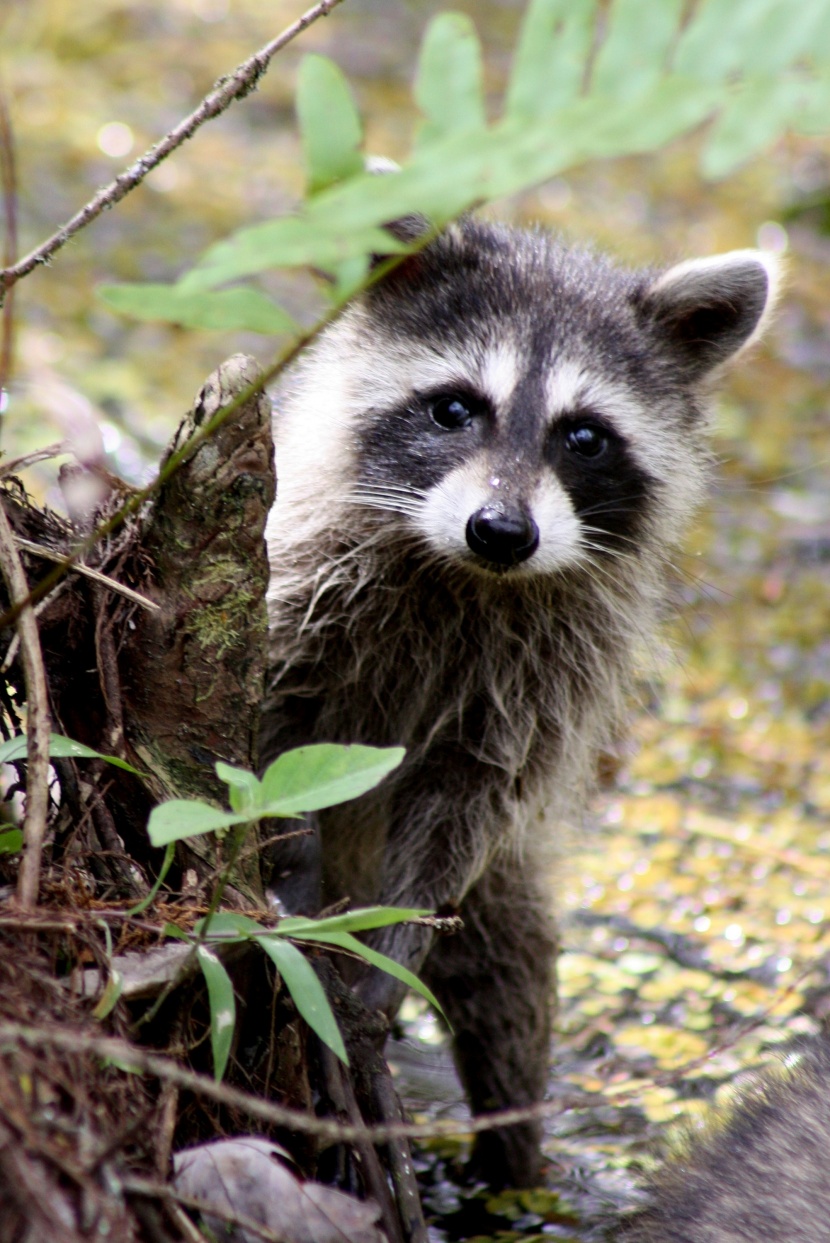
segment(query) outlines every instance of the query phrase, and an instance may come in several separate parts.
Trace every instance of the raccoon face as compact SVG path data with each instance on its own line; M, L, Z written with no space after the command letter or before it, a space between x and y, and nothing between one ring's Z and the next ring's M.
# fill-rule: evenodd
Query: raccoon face
M443 384L421 387L416 383L403 403L374 420L361 437L362 486L379 496L386 490L395 508L406 508L408 518L434 551L486 572L548 573L579 563L588 552L623 550L637 539L656 484L646 460L640 460L620 419L631 399L609 392L578 365L564 361L520 375L520 357L502 345L464 373L457 363Z
M432 552L477 572L513 576L557 573L613 557L631 558L650 541L672 542L698 499L706 460L699 395L702 381L755 335L770 301L773 272L770 257L748 250L679 266L660 276L622 272L592 254L564 249L547 238L465 221L406 264L352 315L347 389L357 428L354 497L359 503L395 512Z

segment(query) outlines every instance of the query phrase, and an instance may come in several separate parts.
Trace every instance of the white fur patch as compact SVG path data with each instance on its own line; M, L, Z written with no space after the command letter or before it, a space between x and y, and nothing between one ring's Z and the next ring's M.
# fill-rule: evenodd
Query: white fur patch
M469 562L472 555L466 540L466 529L469 518L480 509L506 501L500 478L489 473L487 463L481 458L458 467L428 491L417 525L436 553ZM584 558L581 526L567 493L552 474L545 474L525 502L539 530L539 546L533 555L512 570L511 574L531 575L551 573L576 564Z
M539 529L539 545L533 556L525 563L527 572L544 574L556 572L575 565L584 559L582 526L574 511L570 498L551 471L541 478L530 499L530 512Z
M628 441L633 452L637 455L639 438L649 423L649 414L627 388L609 381L601 375L591 371L583 364L567 360L557 363L551 368L546 385L549 421L555 422L557 417L580 412L601 416L615 430ZM646 459L642 465L649 465Z
M582 364L569 360L562 360L555 363L549 371L546 383L547 410L550 416L562 415L576 410L583 401L588 376Z
M508 405L521 376L521 359L514 342L508 339L474 352L455 348L448 342L442 345L441 350L423 343L410 341L383 341L381 355L374 351L368 351L358 342L351 357L342 357L342 370L350 376L354 397L368 408L391 409L411 401L414 395L442 389L474 387L498 409Z
M494 491L487 487L483 474L481 459L458 467L429 489L418 525L433 549L440 554L466 560L471 555L466 540L466 527L469 517L494 499Z
M487 350L480 370L480 387L496 408L507 407L519 381L521 370L521 361L514 342L506 340Z
M278 481L278 505L304 499L310 479L317 479L315 490L336 495L340 480L346 481L352 475L351 428L349 416L350 394L346 377L340 367L327 365L325 358L321 363L310 363L297 373L291 389L277 398L274 422L274 434Z

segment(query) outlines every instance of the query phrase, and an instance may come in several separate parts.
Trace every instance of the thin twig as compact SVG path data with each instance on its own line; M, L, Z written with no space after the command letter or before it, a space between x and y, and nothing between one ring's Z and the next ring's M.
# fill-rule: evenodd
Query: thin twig
M23 603L16 622L20 643L26 690L27 712L27 785L23 851L18 878L17 895L22 909L31 910L37 905L42 848L46 830L49 792L48 785L50 720L46 679L36 620L32 606ZM29 588L15 542L13 532L4 508L0 502L0 566L13 606L26 601L29 594Z
M60 441L23 455L13 459L8 459L0 464L0 479L4 478L41 461L47 460L63 454L72 453L72 447L69 441Z
M285 1234L278 1235L260 1222L236 1211L231 1212L220 1206L179 1192L173 1185L129 1174L120 1176L119 1182L122 1188L130 1193L164 1201L171 1201L201 1214L210 1216L219 1221L228 1229L233 1226L245 1231L245 1236L259 1239L266 1243L284 1243ZM205 1236L198 1231L193 1237L203 1243ZM235 1229L232 1237L241 1237Z
M160 611L161 606L150 598L119 582L111 577L76 560L71 564L70 569L121 595L151 612ZM24 538L15 536L15 541L18 548L42 558L63 565L66 561L66 555Z
M180 1205L174 1202L169 1194L164 1203L164 1209L171 1223L178 1228L187 1243L204 1243L205 1236ZM124 1178L123 1183L125 1190L134 1190L138 1192L140 1188L128 1186L128 1179ZM167 1239L167 1232L165 1232L165 1243Z
M95 619L95 646L98 675L107 715L104 736L108 752L123 758L125 742L125 735L120 675L115 643L112 632L112 622L107 609L108 599L101 584L96 584L91 588Z
M40 599L34 608L34 614L36 618L48 608L67 586L67 580L62 580L47 595ZM16 656L20 640L19 635L16 631L0 664L0 675L5 674L10 668Z
M194 134L204 123L226 110L234 100L242 98L254 90L273 56L319 18L326 16L342 0L318 0L318 2L278 36L241 64L230 74L220 78L217 85L195 110L111 183L102 189L74 216L46 241L18 262L0 272L0 306L5 295L17 282L39 265L44 264L77 233L107 209L112 207L143 181L150 171Z
M584 1107L587 1099L598 1099L576 1091L536 1105L506 1109L460 1122L445 1119L419 1123L387 1123L369 1126L348 1124L277 1104L185 1068L171 1059L117 1038L98 1037L85 1032L80 1043L77 1028L43 1027L7 1022L0 1024L0 1047L16 1047L21 1044L34 1048L53 1048L75 1054L81 1052L148 1075L272 1125L315 1136L329 1143L369 1140L375 1143L384 1143L397 1138L431 1138L439 1136L465 1136L556 1114L569 1107Z

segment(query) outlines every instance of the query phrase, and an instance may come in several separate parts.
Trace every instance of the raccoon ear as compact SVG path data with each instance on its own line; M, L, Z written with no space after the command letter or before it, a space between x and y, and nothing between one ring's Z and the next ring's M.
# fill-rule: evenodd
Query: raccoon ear
M640 294L638 310L643 320L648 321L669 344L689 380L698 380L725 362L762 332L774 303L779 279L780 261L772 253L748 249L681 263L665 272Z

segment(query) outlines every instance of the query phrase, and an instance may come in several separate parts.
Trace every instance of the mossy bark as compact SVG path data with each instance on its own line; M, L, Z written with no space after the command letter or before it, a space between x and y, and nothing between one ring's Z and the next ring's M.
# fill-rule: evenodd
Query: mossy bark
M120 850L143 866L157 864L145 833L151 807L164 799L195 797L226 806L227 790L213 771L217 759L252 770L258 767L258 723L265 678L267 626L265 595L269 575L263 529L276 492L269 398L262 391L250 392L260 373L254 360L237 354L210 375L170 444L161 470L175 453L183 459L152 499L95 546L84 558L86 564L137 590L159 606L152 612L72 570L44 602L38 619L56 730L101 751L128 759L145 775L140 779L99 763L82 769L60 760L61 793L87 823L76 845L121 888L130 891L130 866L113 869L111 856ZM64 555L131 495L132 489L98 468L72 468L61 473L67 498L95 497L70 523L32 505L15 482L6 485L2 500L17 535ZM246 905L263 905L257 852L246 850L232 872L229 896ZM179 863L202 879L224 862L212 836L180 844ZM53 566L49 561L29 551L24 555L30 582L34 587ZM242 397L237 408L206 437L203 430L219 411ZM23 689L13 663L9 679Z
M124 664L125 722L128 744L152 774L158 797L199 797L224 804L226 789L213 773L216 760L256 770L258 763L258 721L264 686L267 628L265 594L269 577L263 527L276 494L269 400L262 391L254 393L206 439L201 439L205 423L257 381L259 372L253 360L237 354L210 376L175 436L161 469L173 453L185 452L184 461L162 487L148 519L141 547L153 567L152 591L161 608L157 614L142 612L126 642ZM255 903L263 901L257 857L251 852L234 873L233 886ZM212 868L217 864L206 841L194 839L182 850L187 862Z

